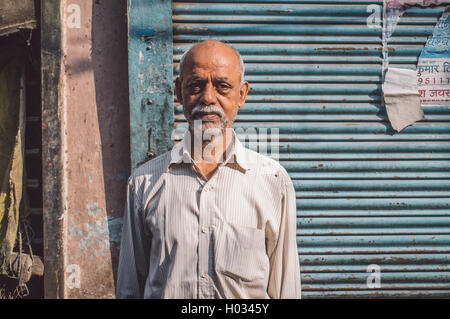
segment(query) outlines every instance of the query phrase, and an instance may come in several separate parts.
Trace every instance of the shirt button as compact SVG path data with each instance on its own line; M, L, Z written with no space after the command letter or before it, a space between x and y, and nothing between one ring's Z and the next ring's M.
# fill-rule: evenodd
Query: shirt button
M208 229L206 226L203 226L202 229L202 233L207 233Z

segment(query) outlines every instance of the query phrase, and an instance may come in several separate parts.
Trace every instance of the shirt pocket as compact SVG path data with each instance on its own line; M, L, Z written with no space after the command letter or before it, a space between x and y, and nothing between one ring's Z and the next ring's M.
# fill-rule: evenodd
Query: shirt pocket
M265 248L265 235L264 230L248 227L240 226L225 222L223 222L217 235L215 249L215 268L218 273L232 278L238 281L249 282L264 279L268 270L269 263Z

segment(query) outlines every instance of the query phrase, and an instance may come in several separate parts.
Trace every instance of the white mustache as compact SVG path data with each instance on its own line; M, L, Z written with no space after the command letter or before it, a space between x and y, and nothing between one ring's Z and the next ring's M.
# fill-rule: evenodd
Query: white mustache
M204 113L213 113L217 115L221 118L222 118L226 115L225 114L222 108L215 106L207 106L199 104L192 109L190 116L192 118L199 114Z

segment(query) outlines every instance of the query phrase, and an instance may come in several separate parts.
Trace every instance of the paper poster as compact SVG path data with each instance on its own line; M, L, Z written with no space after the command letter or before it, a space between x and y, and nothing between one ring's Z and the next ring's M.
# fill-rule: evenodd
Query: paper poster
M423 105L450 105L450 13L448 9L443 14L441 18L436 25L432 36L428 39L424 48L419 58L417 69L419 92L421 99Z

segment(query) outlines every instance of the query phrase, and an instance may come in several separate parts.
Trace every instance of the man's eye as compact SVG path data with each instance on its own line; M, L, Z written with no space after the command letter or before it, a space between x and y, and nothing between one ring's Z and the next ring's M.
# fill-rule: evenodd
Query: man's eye
M221 92L225 92L229 90L231 88L227 85L221 84L223 85L219 85L219 87L218 87Z
M200 86L196 85L192 85L194 86L191 86L191 91L195 93L196 93L200 92L200 88L201 90Z

